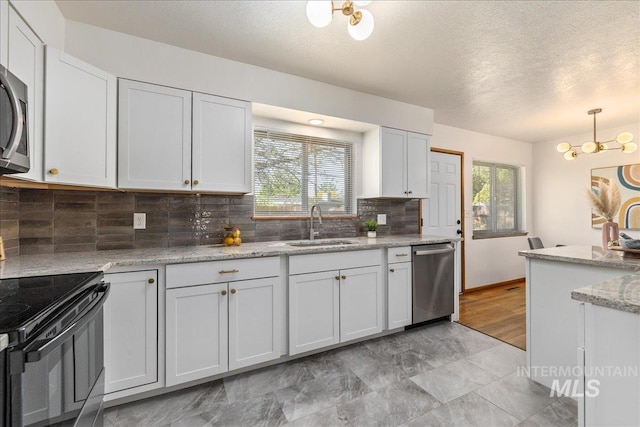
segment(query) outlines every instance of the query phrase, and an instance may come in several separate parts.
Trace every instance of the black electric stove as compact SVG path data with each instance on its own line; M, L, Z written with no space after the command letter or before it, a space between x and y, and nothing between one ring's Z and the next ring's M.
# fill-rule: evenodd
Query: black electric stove
M103 305L109 293L109 284L103 282L103 272L80 273L18 278L0 279L0 334L9 334L9 347L0 353L0 426L23 427L52 425L67 426L101 425L104 388Z
M102 277L103 272L80 273L3 279L0 279L0 334L5 333L9 334L9 346L21 344L29 340L30 336L35 333L60 311L97 284Z

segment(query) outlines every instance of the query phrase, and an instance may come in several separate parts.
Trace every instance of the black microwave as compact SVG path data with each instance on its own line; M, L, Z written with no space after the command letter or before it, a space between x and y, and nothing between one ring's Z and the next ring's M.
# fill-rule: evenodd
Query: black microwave
M0 65L0 175L6 174L27 172L30 168L29 150L27 86L7 69Z

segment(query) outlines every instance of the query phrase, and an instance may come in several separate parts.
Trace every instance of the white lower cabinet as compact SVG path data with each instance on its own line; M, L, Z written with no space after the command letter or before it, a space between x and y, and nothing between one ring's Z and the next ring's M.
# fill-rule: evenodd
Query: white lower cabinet
M412 324L412 277L411 246L388 249L387 287L386 291L387 301L387 329L394 329Z
M383 304L382 281L380 275L381 252L377 250L371 251L357 251L346 253L331 253L294 256L290 257L289 298L289 354L293 355L356 339L381 332L383 327ZM315 269L324 269L330 266L338 267L327 271L309 272Z
M105 274L105 281L111 284L110 293L104 307L104 328L105 350L104 354L105 370L105 393L111 393L158 382L158 270L149 270L136 272Z
M582 345L578 349L578 367L583 369L584 376L580 376L580 388L573 387L574 384L560 381L556 390L565 386L564 390L572 392L572 397L577 398L579 402L579 426L640 426L640 379L640 315L587 303L581 303L579 339ZM627 292L629 285L622 284L620 293Z
M255 260L255 267L250 260L227 261L174 265L167 266L166 319L166 384L169 386L211 376L274 359L280 357L281 330L280 325L280 280L279 276L234 281L234 276L248 277L259 276L267 271L274 271L272 264L279 268L279 258ZM208 271L213 282L217 276L228 275L227 281L220 283L202 283ZM178 282L180 287L172 287ZM264 270L256 267L265 266Z
M166 342L167 386L173 385L221 373L228 371L227 332L228 312L227 283L171 289L167 290L166 297Z

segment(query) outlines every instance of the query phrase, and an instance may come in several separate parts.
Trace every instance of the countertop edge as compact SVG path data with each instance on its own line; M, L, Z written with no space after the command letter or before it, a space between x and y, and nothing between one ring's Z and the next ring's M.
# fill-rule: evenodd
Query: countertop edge
M612 258L604 259L590 259L555 253L550 253L538 252L547 249L555 249L557 252L563 250L559 248L546 248L539 250L523 250L518 252L518 255L527 258L570 263L595 266L600 267L606 267L618 269L627 270L631 272L640 271L640 263L631 259L631 262L627 263L625 259L616 252L610 251Z
M459 237L424 236L418 235L398 235L375 238L364 238L326 239L330 240L347 240L354 243L346 245L299 247L292 246L286 241L278 241L255 243L246 243L237 247L223 247L219 245L210 245L164 248L130 249L120 250L19 256L0 262L0 279L91 271L101 271L107 273L111 268L121 270L130 267L159 266L173 264L217 261L282 256L292 256L325 253L383 249L387 248L462 241Z
M608 280L604 282L576 289L571 292L571 298L576 301L587 303L607 308L634 314L640 314L640 274L633 274Z

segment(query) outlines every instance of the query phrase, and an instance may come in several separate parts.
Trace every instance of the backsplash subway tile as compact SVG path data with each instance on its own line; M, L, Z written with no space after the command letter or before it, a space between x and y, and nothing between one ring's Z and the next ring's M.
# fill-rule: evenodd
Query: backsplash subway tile
M104 191L77 191L0 188L0 233L4 239L8 255L50 253L221 244L225 225L234 224L241 228L243 242L308 239L309 219L276 220L253 220L253 196L202 195L194 194L127 193ZM325 219L319 229L323 238L355 237L367 234L362 222L381 213L388 214L388 225L378 227L378 235L418 234L419 205L417 200L395 200L359 199L358 204L358 218ZM146 230L133 230L133 212L146 213Z

